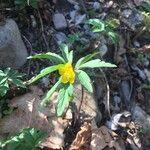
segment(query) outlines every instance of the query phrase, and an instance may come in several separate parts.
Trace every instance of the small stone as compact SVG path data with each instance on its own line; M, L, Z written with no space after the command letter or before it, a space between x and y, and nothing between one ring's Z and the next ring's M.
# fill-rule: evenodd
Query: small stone
M103 44L100 48L100 53L101 57L104 57L107 52L108 52L108 48L107 45Z
M100 3L96 2L94 2L93 6L94 10L99 10L100 8Z
M67 28L67 23L65 18L64 15L60 13L57 13L53 15L53 21L54 25L57 30L61 30Z
M27 59L27 50L21 38L21 36L17 25L15 21L11 19L7 19L5 24L1 26L0 27L0 67L10 67L16 69L17 69L22 66L23 66Z
M146 132L149 132L150 130L150 117L143 109L138 106L135 106L133 109L132 113L132 117L134 120L135 121L140 125L141 125L142 129Z
M56 40L58 41L55 41L59 44L64 43L65 42L67 38L65 34L63 32L59 32L55 34Z
M120 20L125 23L128 27L132 29L133 31L137 29L135 28L139 26L142 24L144 17L138 12L134 10L129 9L125 9L127 10L124 10L121 14Z
M133 43L136 48L139 48L140 47L140 43L138 41L134 41Z

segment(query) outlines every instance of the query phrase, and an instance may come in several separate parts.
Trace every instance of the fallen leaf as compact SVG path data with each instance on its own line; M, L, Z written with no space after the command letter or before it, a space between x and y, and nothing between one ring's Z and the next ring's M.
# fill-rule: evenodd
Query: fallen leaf
M125 147L123 142L122 139L117 136L117 134L116 134L105 126L101 126L100 128L96 128L92 130L92 135L91 146L91 150L102 150L107 148L110 149L121 150L125 150Z
M90 138L91 138L91 123L87 122L84 122L80 129L81 130L77 133L76 137L70 147L69 150L79 150L80 149L81 150L82 147L86 148L85 147L87 148L85 149L90 149L87 147L89 147L88 143Z
M41 100L41 95L43 95L43 93L41 89L35 86L31 88L31 92L15 98L11 100L10 106L16 108L16 110L9 115L0 120L0 135L7 134L11 135L16 133L23 129L23 128L32 127L45 131L48 133L48 138L40 145L50 148L58 148L58 149L64 146L64 133L63 135L64 130L68 125L68 120L66 119L58 118L55 114L56 98L58 94L57 92L52 96L52 100L50 104L46 107L43 108L42 111L39 111L39 107Z

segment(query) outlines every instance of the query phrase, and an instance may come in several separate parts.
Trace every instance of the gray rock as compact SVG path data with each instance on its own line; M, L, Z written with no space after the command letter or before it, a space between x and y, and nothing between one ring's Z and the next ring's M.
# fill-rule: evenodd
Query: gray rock
M103 44L100 48L100 53L101 57L104 57L107 52L108 52L108 48L106 44Z
M59 13L55 13L53 16L53 21L54 25L57 30L61 30L67 28L67 23L65 18L63 14Z
M75 23L75 25L79 25L80 24L85 23L86 19L86 15L85 14L81 15L77 10L74 10L70 12L71 21Z
M60 44L66 41L67 37L66 36L63 32L57 32L55 35L57 41L55 41L59 44Z
M100 3L98 2L94 2L93 5L94 10L99 10L100 8Z
M17 25L14 20L10 19L7 19L5 24L1 26L0 27L0 67L10 67L16 69L20 67L26 62L27 56L27 50L21 38L21 36Z
M102 115L98 107L98 104L96 100L95 99L93 94L91 94L84 89L83 92L84 92L83 97L83 99L81 107L80 114L82 114L80 119L89 119L93 120L94 119L97 124L100 124L102 117ZM81 85L77 83L76 85L75 83L74 92L74 97L73 104L74 102L76 107L72 109L77 109L77 111L80 106L82 97L82 90Z
M143 17L140 13L136 11L132 11L131 9L128 9L124 10L121 14L121 18L120 16L121 21L125 23L128 27L132 29L133 31L137 29L135 28L139 26L142 24L144 18Z
M140 125L141 125L142 129L143 127L144 132L149 132L150 130L150 116L143 110L141 110L143 109L138 106L136 106L133 108L132 117L134 120L135 121Z

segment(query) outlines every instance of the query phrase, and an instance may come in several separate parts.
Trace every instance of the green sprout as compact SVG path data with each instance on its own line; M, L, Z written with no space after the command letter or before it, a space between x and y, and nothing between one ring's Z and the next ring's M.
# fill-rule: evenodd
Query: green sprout
M34 128L28 128L24 129L19 133L14 136L13 136L9 138L5 141L2 142L1 140L0 144L0 148L3 148L7 146L7 150L35 150L41 142L47 135L45 132L42 132Z
M50 66L42 70L39 74L28 81L28 85L51 73L55 71L58 71L60 76L58 80L50 90L49 90L41 103L42 106L44 106L50 101L51 97L57 88L58 90L59 88L59 93L57 99L57 109L56 107L57 116L61 116L63 113L66 107L70 104L68 103L72 101L73 95L74 84L76 80L88 91L93 94L93 89L91 80L89 76L84 70L86 68L90 68L109 67L116 67L116 65L102 61L99 59L92 59L97 53L87 55L87 56L80 58L77 62L73 68L73 51L69 52L68 47L67 45L63 44L60 47L62 54L62 56L59 55L54 53L49 52L45 54L37 54L33 56L28 57L31 58L43 58L51 60L54 60L56 63L56 65Z
M113 43L115 43L119 41L119 35L115 32L113 30L119 27L120 23L119 20L115 19L110 19L109 21L105 21L98 19L89 19L88 22L92 27L92 31L95 32L101 32L105 34L111 39Z
M2 97L6 94L10 87L10 85L14 84L15 86L25 88L25 85L24 85L22 80L21 80L24 75L25 74L20 73L17 71L10 68L5 69L4 71L0 70L0 97Z

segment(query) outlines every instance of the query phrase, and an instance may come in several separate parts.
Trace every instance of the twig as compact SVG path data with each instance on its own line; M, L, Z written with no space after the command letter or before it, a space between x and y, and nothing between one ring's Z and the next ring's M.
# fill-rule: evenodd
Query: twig
M84 99L84 90L82 84L81 86L82 90L81 88L82 91L81 100L78 110L76 117L76 121L75 122L79 119L81 107Z
M28 39L23 35L22 37L23 37L28 44L30 48L29 56L30 54L31 56L33 52L32 45ZM29 77L31 66L31 58L29 61L28 71L27 69L27 74Z
M103 76L106 84L106 91L107 89L106 98L106 108L108 112L110 118L111 118L110 107L110 89L108 81L106 76L103 70L101 69L99 69Z
M139 31L135 36L134 36L132 40L134 41L135 40L140 36L142 35L140 34L143 34L147 29L147 27L145 26L140 30Z
M42 36L46 45L48 52L50 50L49 45L46 39L44 32L44 30L42 18L40 13L38 9L38 13L40 21L41 26Z

